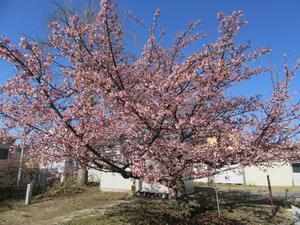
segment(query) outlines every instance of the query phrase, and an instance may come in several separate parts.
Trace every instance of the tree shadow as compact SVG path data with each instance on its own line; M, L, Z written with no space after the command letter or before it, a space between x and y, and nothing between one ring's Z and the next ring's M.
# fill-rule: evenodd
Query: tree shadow
M168 200L146 199L137 199L128 203L124 203L105 214L105 217L110 218L120 217L120 223L122 224L143 225L186 225L209 224L217 224L240 225L244 224L233 219L223 218L219 218L214 215L207 215L203 213L194 215L188 218L183 216L180 210L178 209L174 200Z
M268 196L248 191L238 190L219 190L218 193L220 205L220 209L228 213L240 211L238 212L242 214L246 214L251 211L252 215L257 218L272 224L275 222L273 221L282 222L281 218L277 218L271 214L271 210L270 201ZM210 187L201 187L197 186L196 189L196 193L189 198L196 203L192 207L191 212L192 216L199 214L204 214L213 211L217 211L216 197L216 193L214 188ZM291 202L287 202L285 198L281 197L274 197L273 200L276 212L281 208L285 208L290 205ZM247 224L252 222L251 219L244 216L243 221L240 221L239 224Z
M21 187L0 187L0 213L7 211L9 211L14 209L14 204L22 199L25 199L25 189Z
M171 207L166 200L166 202L156 200L148 199L139 199L131 201L130 203L124 203L115 208L104 216L109 217L118 217L118 215L122 215L120 222L124 223L128 223L136 225L143 224L183 224L183 218L181 218L177 214L173 212L177 209Z
M13 210L14 208L11 203L5 202L1 202L0 205L0 213L7 211Z
M215 191L212 187L196 187L196 193L190 196L189 195L190 207L190 213L189 217L185 217L178 208L174 199L166 200L140 198L132 200L128 203L124 203L107 212L104 216L109 220L109 218L118 218L121 224L131 224L135 225L146 224L182 225L189 224L207 224L214 225L212 224L235 225L258 224L289 224L282 215L274 217L271 212L268 196L254 193L249 191L237 190L222 190L218 192L220 201L221 216L219 218L217 209ZM274 197L274 202L278 209L287 205L283 198ZM254 219L259 222L253 222Z

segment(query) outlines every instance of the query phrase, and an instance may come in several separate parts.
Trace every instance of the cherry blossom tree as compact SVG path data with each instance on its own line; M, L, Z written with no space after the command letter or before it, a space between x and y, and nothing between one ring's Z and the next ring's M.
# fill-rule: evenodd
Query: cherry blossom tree
M218 14L219 36L215 42L209 43L187 55L185 49L204 37L202 32L197 31L202 22L198 21L190 23L185 30L178 32L171 47L166 47L162 42L163 34L158 29L159 10L155 13L154 21L149 30L149 37L140 55L135 57L127 51L123 28L117 13L117 6L109 0L102 0L100 10L93 20L83 21L79 16L71 15L62 22L50 23L49 48L44 48L37 42L21 37L19 48L4 36L0 40L0 56L14 65L16 74L1 86L0 112L2 121L2 133L12 135L15 139L25 141L30 148L30 152L51 161L58 161L62 159L73 159L88 167L120 173L124 178L138 178L151 183L159 182L173 189L178 199L185 200L183 181L217 174L221 168L232 165L268 165L272 162L287 162L298 158L294 143L299 127L299 104L290 104L289 84L295 75L294 69L285 68L284 79L273 79L274 92L268 100L257 95L250 97L240 95L234 96L227 93L231 88L259 74L265 75L266 69L257 65L257 59L271 50L267 48L252 50L250 43L238 44L235 39L241 28L246 24L242 12L238 11L226 16L222 13Z

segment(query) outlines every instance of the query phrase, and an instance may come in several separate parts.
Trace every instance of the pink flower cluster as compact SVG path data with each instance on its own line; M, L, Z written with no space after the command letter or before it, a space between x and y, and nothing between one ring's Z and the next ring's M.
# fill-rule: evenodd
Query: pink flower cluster
M210 43L184 57L184 49L205 36L197 31L200 21L189 24L185 30L178 33L175 38L172 47L168 48L163 45L157 35L159 11L155 13L154 22L150 29L149 38L144 47L140 57L134 58L126 51L123 27L116 12L116 5L109 0L101 0L101 9L93 22L84 22L79 16L71 15L66 24L55 22L50 24L49 49L43 49L39 43L21 38L19 49L6 38L0 38L0 57L14 65L17 72L1 89L0 111L3 127L0 134L4 136L11 132L15 139L25 139L32 152L49 160L73 159L84 165L102 170L121 173L125 177L136 177L152 182L160 182L172 187L179 180L203 177L217 173L220 168L235 164L244 165L263 164L275 161L287 161L297 159L298 155L292 140L299 130L299 105L287 105L290 97L288 85L294 75L289 69L285 71L286 77L285 81L278 81L271 99L261 99L257 96L248 98L241 96L231 96L226 93L229 88L262 72L263 68L253 66L253 61L271 49L265 48L252 51L249 44L244 45L235 43L234 39L240 30L246 23L241 12L234 12L230 15L219 14L219 37L214 43Z

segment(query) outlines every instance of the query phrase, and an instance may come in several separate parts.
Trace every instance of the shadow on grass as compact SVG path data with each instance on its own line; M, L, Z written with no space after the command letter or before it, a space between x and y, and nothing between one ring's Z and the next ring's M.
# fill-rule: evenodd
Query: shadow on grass
M218 193L220 204L221 213L225 214L232 213L241 214L241 220L238 224L248 224L252 222L254 217L259 220L264 221L269 224L285 224L284 220L279 217L273 216L271 212L271 208L269 198L268 196L247 191L236 190L232 190L220 191L219 189ZM192 195L190 199L196 203L192 208L191 212L192 216L199 214L204 214L213 211L217 211L216 198L216 194L214 189L209 187L201 187L197 186L196 189L196 194ZM287 202L284 198L277 197L272 199L277 213L280 209L290 207L291 202ZM251 217L246 217L245 215L249 214L251 211Z
M221 218L220 220L215 214L208 215L210 214L200 213L194 214L189 218L184 218L181 214L177 207L175 202L171 200L167 201L160 200L146 199L138 199L128 203L122 204L105 214L103 219L108 221L109 224L111 218L118 218L120 224L147 225L163 225L170 225L205 224L222 224L235 225L244 224L232 219Z
M13 209L13 208L12 204L11 204L7 202L0 202L0 213L7 211L9 211Z
M221 217L219 219L218 215L214 189L209 187L197 187L196 193L190 197L190 218L185 218L183 217L174 200L140 199L131 200L131 202L122 204L109 211L99 220L107 222L107 224L114 224L111 222L119 221L119 224L147 225L156 224L170 225L201 224L214 225L212 224L235 225L258 224L282 224L287 225L289 224L282 215L278 216L272 216L268 197L250 192L246 191L233 190L219 191ZM275 203L278 207L278 209L285 206L284 199L275 198ZM113 218L115 219L114 221L110 220Z
M26 188L22 187L0 187L0 203L7 200L12 199L19 199L24 197L25 196Z
M0 187L0 213L2 212L9 211L13 209L14 209L13 204L13 202L18 201L21 199L25 199L25 189L21 187Z

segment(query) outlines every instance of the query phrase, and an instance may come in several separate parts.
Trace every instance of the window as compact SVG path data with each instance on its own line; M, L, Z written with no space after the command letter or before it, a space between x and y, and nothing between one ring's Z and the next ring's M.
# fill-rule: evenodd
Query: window
M7 159L8 157L9 150L7 149L0 149L0 159Z
M300 173L300 163L292 163L293 174L294 173Z

